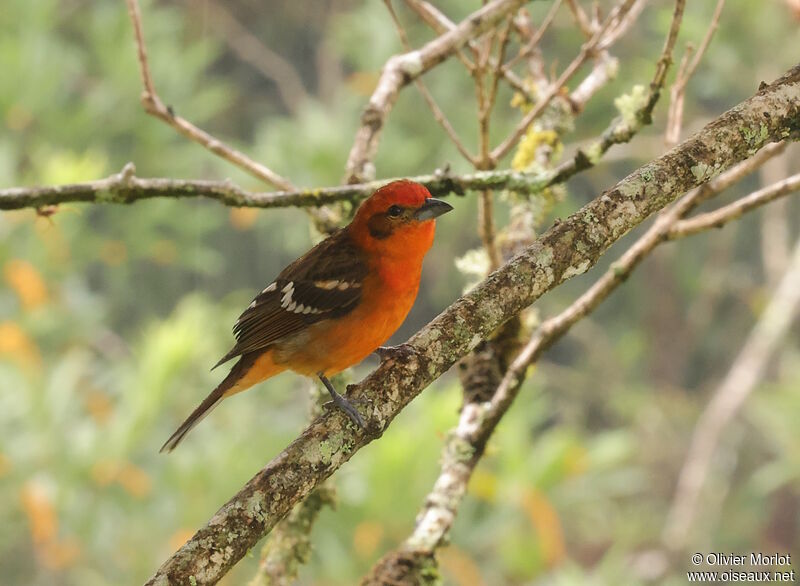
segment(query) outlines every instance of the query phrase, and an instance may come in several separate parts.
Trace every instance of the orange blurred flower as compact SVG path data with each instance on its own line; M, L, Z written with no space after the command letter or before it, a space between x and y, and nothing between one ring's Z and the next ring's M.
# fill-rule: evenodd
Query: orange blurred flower
M544 559L547 565L551 567L563 561L565 554L565 546L562 528L558 513L543 493L535 489L529 489L524 492L521 504L538 535Z
M31 264L23 260L14 259L7 262L4 267L4 278L9 287L15 291L24 309L29 310L35 309L46 302L48 297L46 288L44 282L39 273Z

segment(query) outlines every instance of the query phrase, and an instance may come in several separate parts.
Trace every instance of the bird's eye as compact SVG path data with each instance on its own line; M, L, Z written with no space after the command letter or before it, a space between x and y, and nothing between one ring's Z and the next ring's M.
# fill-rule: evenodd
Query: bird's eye
M397 205L392 205L387 211L387 215L390 217L399 217L403 212L403 208Z

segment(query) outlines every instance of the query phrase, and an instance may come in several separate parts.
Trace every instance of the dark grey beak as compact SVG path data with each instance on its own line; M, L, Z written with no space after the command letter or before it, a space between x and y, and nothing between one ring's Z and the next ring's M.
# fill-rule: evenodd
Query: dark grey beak
M454 208L444 201L433 198L428 198L422 206L418 208L414 215L418 221L424 221L434 219L452 210Z

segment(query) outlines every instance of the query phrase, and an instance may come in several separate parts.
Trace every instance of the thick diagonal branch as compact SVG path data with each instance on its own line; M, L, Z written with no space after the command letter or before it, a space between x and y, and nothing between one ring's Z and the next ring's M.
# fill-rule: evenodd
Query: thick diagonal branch
M453 304L409 340L410 353L402 363L389 360L351 390L350 396L370 406L363 412L368 422L368 430L355 429L341 413L326 413L307 427L302 434L254 477L157 571L148 584L214 584L249 551L290 509L368 443L380 436L399 412L428 385L496 329L548 291L595 264L609 246L642 221L687 191L753 154L768 143L792 136L800 129L800 65L706 126L703 130L668 153L643 166L542 235L534 243Z

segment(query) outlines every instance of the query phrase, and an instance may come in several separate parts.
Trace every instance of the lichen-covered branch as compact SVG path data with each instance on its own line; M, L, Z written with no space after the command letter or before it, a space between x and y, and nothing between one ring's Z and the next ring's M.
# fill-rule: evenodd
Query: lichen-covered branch
M335 502L335 489L325 483L314 491L291 511L271 534L264 545L258 571L254 578L249 582L249 586L291 586L295 580L300 567L309 560L311 552L310 531L324 505L333 506Z
M429 384L495 330L550 289L593 266L604 252L629 230L691 188L705 182L754 153L767 144L794 135L800 128L800 65L772 84L764 86L756 95L723 114L681 145L637 170L542 235L539 239L455 302L409 340L410 353L401 361L387 360L359 384L350 389L349 396L366 405L361 411L368 423L367 430L356 429L340 412L328 412L310 424L302 434L255 476L155 573L148 584L213 584L302 499L368 443L380 436L399 412Z
M358 130L348 158L346 169L347 183L358 183L372 177L373 173L367 170L377 150L378 140L385 120L393 107L400 89L447 58L469 41L487 30L523 4L526 0L494 0L471 14L455 27L417 50L392 57L386 62L377 85L361 117L361 126Z
M0 210L31 208L74 202L130 204L140 200L162 197L205 197L229 206L270 208L285 207L314 207L345 201L356 203L372 194L377 188L393 180L389 178L358 184L286 191L262 192L247 191L230 181L187 180L159 178L140 178L135 176L135 167L130 162L121 172L101 180L57 186L0 188ZM433 196L443 196L453 193L461 195L471 190L504 189L527 195L538 193L553 181L552 173L531 173L502 170L458 175L440 171L430 174L406 178L426 185Z

